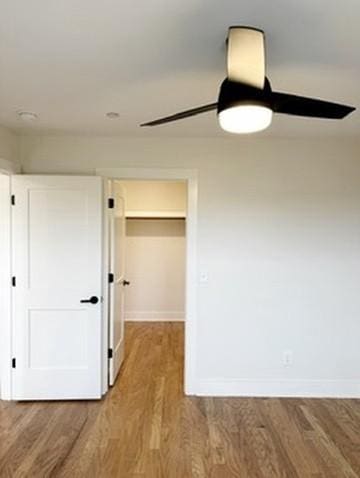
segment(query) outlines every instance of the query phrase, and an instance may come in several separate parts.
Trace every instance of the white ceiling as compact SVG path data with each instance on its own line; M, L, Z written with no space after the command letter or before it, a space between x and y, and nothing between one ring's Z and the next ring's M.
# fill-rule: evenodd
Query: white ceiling
M142 122L216 100L219 84L225 75L225 39L229 25L246 24L263 28L267 36L267 71L274 89L312 96L360 106L360 2L356 0L201 0L1 0L0 29L0 124L28 133L76 133L134 136L223 136L213 113L161 127L145 129L137 126ZM290 136L325 135L346 136L357 135L360 130L360 115L357 111L343 121L308 120L278 115L265 135L280 137ZM22 123L15 114L19 110L34 111L40 118L31 125ZM105 115L109 111L120 112L120 119L108 120Z

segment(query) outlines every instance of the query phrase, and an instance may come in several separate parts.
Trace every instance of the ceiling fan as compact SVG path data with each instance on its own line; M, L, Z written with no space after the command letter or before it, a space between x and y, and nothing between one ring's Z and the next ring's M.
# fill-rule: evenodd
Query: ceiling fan
M253 27L235 26L229 28L227 43L227 77L221 85L217 102L194 108L142 124L139 126L155 126L183 119L217 109L220 126L226 131L233 133L249 133L266 129L271 123L273 113L278 113L308 117L335 119L341 119L354 111L354 107L311 98L273 91L265 72L265 37L263 31Z

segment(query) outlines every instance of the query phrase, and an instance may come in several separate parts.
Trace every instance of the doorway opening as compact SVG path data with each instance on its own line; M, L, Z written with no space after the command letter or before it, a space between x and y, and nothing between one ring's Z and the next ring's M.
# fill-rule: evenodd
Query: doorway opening
M186 246L187 182L183 180L174 181L154 180L113 180L111 186L113 199L110 232L110 270L109 303L110 307L109 324L109 385L114 385L121 367L126 367L126 357L131 357L131 345L146 336L155 344L161 342L164 337L177 344L183 341L185 316ZM131 341L126 341L125 336L131 337ZM171 347L167 347L167 353L171 353Z
M105 179L107 194L111 194L109 186L114 180L123 181L127 180L166 181L185 181L187 186L186 211L186 253L185 284L184 361L184 377L183 390L186 395L196 395L197 391L196 363L197 347L197 289L198 285L197 262L197 219L198 197L198 174L196 169L158 168L154 167L148 168L133 168L122 167L118 168L101 168L96 170L96 174ZM108 365L109 325L108 320L103 320L103 367L102 371L103 383L103 395L108 389ZM107 278L108 268L106 268L104 279L104 310L108 310ZM109 241L105 240L105 253Z

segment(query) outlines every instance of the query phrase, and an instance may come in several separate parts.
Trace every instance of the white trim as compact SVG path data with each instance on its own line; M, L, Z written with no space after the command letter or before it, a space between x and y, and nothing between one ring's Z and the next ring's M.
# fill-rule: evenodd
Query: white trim
M0 271L0 281L1 285L0 296L0 399L5 400L11 400L12 386L12 371L11 367L12 347L12 327L11 304L11 287L10 283L11 279L11 206L10 202L11 190L11 176L7 174L1 175L6 178L6 182L0 193L0 262L1 266ZM3 166L3 160L1 160L0 166Z
M185 353L184 382L185 394L190 395L195 394L196 378L196 360L197 338L197 211L198 189L197 171L193 169L139 168L101 168L96 170L96 174L110 179L137 180L172 180L176 181L181 180L187 181L187 208L186 247L186 288Z
M109 309L109 291L108 272L110 268L109 261L110 256L109 249L109 233L110 225L108 215L108 198L112 195L111 184L106 178L103 181L103 279L102 277L103 287L102 314L103 327L102 338L102 356L107 358L102 362L102 395L106 394L108 387L108 342L109 332L108 328L109 322L109 317L108 313Z
M130 211L126 211L126 218L138 218L140 219L145 218L158 219L156 218L165 219L177 219L177 218L181 219L186 218L186 211L136 211L128 210Z
M197 179L197 170L193 169L169 168L127 168L99 168L95 170L95 174L111 179L126 180L170 180L177 181L182 180L187 181L191 179Z
M301 397L324 398L360 398L360 382L355 380L275 380L223 379L204 379L199 381L196 395L200 396L237 397Z
M11 303L11 287L10 283L11 275L11 207L10 203L11 191L11 175L20 173L21 169L19 164L2 158L0 158L0 174L8 176L8 187L6 191L2 191L0 199L0 261L1 267L0 272L3 285L0 295L0 399L5 400L11 400L12 396L12 371L11 367L12 349L12 326ZM5 286L8 279L8 287Z
M152 321L169 322L176 321L181 322L185 320L185 311L168 311L146 310L133 310L125 312L125 320L130 322L131 321Z

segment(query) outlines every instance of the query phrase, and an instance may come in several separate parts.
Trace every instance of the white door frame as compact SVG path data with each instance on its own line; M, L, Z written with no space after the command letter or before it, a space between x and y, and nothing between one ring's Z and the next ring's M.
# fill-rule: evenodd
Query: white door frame
M198 188L197 171L192 169L135 168L101 168L96 170L96 174L105 178L121 180L163 180L174 181L183 180L187 182L186 251L186 286L185 291L186 295L185 302L185 349L184 380L184 390L186 395L194 395L196 388L196 365L197 331L197 204ZM108 367L107 353L108 321L104 319L104 361L103 376L107 378L107 365ZM104 391L109 387L104 383Z
M1 266L0 273L0 281L1 285L0 298L0 400L11 400L12 386L11 368L12 348L12 329L11 306L11 287L10 283L11 273L11 205L10 201L11 195L11 174L19 173L19 167L9 161L0 158L0 174L6 178L7 182L6 187L1 190L0 197L0 262Z

